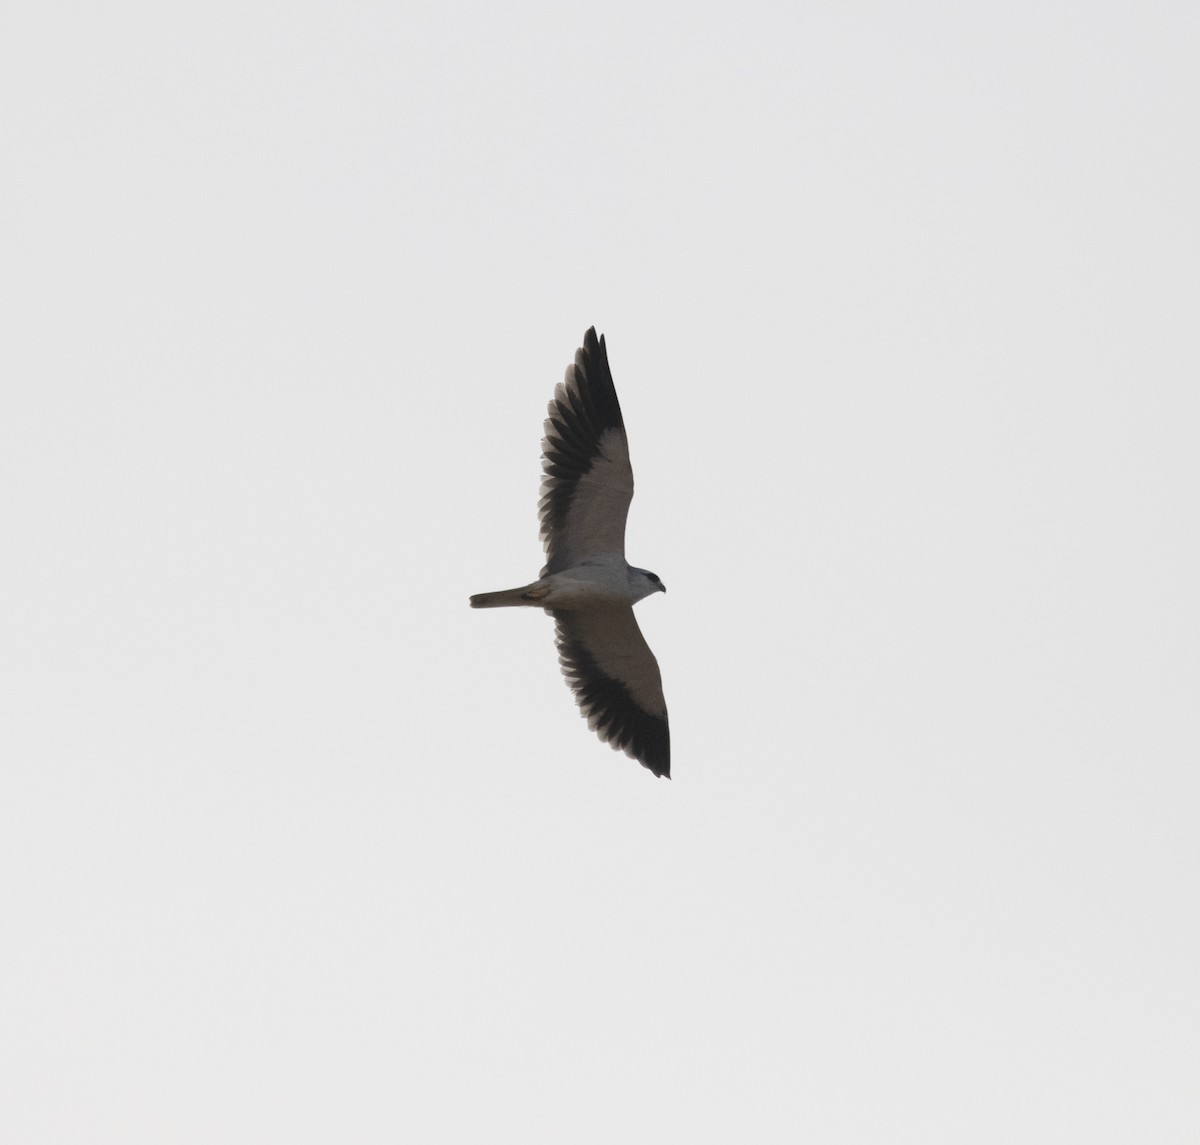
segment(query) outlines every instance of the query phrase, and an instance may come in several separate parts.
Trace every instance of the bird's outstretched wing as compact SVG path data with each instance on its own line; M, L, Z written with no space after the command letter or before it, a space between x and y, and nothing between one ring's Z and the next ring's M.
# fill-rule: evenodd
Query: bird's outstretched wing
M539 507L540 529L548 558L542 576L568 569L595 555L623 557L626 520L634 488L624 424L607 358L604 337L597 338L594 327L586 332L583 344L549 404L542 445L543 475Z
M670 777L670 751L668 718L658 664L642 634L630 605L595 609L554 611L557 644L563 672L590 727L605 741L641 763L656 775Z

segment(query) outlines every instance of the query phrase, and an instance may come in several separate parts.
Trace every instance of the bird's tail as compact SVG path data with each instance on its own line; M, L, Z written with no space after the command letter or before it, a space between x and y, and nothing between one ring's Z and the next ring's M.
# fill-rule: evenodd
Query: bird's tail
M470 604L472 608L487 608L525 606L536 606L538 602L537 582L517 588L470 596ZM544 595L544 589L540 595Z

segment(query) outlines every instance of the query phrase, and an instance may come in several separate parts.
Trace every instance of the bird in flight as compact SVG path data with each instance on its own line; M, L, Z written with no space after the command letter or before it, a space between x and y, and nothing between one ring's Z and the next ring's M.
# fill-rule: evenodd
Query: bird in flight
M657 574L629 565L625 558L625 526L634 487L624 424L609 366L605 341L591 328L549 405L542 444L542 484L539 505L540 531L547 557L538 580L519 588L470 596L472 608L539 606L554 618L560 665L587 722L602 740L638 761L657 776L671 777L668 718L658 665L637 624L632 605L653 593L666 591Z

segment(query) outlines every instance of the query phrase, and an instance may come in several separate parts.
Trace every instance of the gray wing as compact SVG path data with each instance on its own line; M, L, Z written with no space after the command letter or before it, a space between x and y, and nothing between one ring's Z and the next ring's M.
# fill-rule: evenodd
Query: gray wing
M583 715L601 739L635 759L658 776L670 777L670 751L668 717L658 665L638 626L631 605L596 609L555 611L556 637L562 668Z
M608 363L605 341L591 327L550 403L544 427L541 498L539 504L540 531L548 559L541 576L567 569L591 557L608 554L623 557L626 520L633 493L633 480L623 419Z

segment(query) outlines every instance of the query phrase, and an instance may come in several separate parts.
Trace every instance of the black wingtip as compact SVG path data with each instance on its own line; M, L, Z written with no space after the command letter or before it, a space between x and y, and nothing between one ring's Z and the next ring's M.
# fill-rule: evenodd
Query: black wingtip
M657 778L671 779L669 755L666 759L651 757L647 758L638 758L638 761Z
M587 417L598 428L610 427L624 429L624 423L607 356L606 340L602 334L598 338L594 325L585 332L582 345L576 353L575 365L577 382L580 386L587 411Z
M670 779L670 743L668 723L666 717L653 717L643 712L635 727L628 728L629 735L613 745L624 750L658 778Z
M601 355L607 368L607 353L605 336L597 334L596 328L592 326L584 333L582 349L588 355L596 354Z

